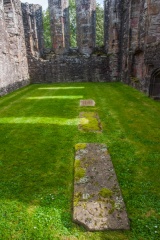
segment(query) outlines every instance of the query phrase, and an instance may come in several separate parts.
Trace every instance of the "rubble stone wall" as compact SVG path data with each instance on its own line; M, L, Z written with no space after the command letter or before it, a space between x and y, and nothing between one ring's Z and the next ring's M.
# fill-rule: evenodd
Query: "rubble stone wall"
M29 83L29 79L33 83L92 81L94 82L115 81L119 80L140 90L155 98L160 98L160 0L104 0L104 12L105 18L104 23L105 29L104 48L95 48L96 31L96 0L76 0L77 28L77 48L73 49L70 48L69 17L69 0L49 0L49 6L51 22L52 45L52 49L45 49L43 38L43 26L42 9L40 5L28 4L21 4L20 0L0 0L0 7L0 90L2 95Z
M106 18L107 22L105 32L106 30L106 41L105 39L106 52L111 53L110 62L110 66L113 66L112 56L116 57L115 50L118 54L117 55L118 60L113 62L116 64L113 68L116 73L116 65L118 70L117 75L122 81L133 86L138 89L150 95L150 88L152 84L152 76L154 72L160 69L160 47L159 49L160 41L160 0L124 0L118 1L105 0L106 10ZM157 82L156 86L158 92L160 98L160 87ZM117 42L117 47L115 46ZM114 30L117 29L117 32ZM114 25L118 25L117 27Z
M93 55L89 57L85 58L84 56L74 55L54 55L56 56L50 58L49 54L48 56L48 60L33 58L32 60L32 64L30 65L30 69L31 75L30 75L32 83L43 83L66 82L105 82L110 81L110 69L108 63L108 58L106 55L102 56Z
M21 4L19 0L1 0L0 3L0 96L7 94L7 93L26 85L29 84L28 64L27 62L26 49L25 45L24 32L22 18Z

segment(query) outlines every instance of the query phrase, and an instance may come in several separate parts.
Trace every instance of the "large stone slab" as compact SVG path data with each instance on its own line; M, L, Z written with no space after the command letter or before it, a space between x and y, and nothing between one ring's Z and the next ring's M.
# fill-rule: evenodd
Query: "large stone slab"
M79 127L78 125L79 130L81 130L87 132L102 132L102 128L100 120L98 114L94 112L81 112L79 116Z
M73 217L74 222L84 225L87 229L91 231L104 230L127 230L130 228L125 206L120 189L111 159L105 144L81 143L75 146L76 151L75 156L74 192Z
M91 99L87 99L89 100L80 100L80 106L87 106L85 107L90 106L95 106L95 101Z

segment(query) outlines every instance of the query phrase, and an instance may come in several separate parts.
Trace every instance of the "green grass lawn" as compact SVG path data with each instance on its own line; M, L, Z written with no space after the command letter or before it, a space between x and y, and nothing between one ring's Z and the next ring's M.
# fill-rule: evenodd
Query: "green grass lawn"
M12 239L47 240L51 239L70 240L86 240L90 239L101 240L120 240L125 239L138 240L160 240L160 102L153 101L138 91L120 83L68 83L70 84L31 85L6 96L0 99L0 239L5 240ZM108 146L121 188L131 225L131 231L87 232L84 228L72 223L73 170L74 158L74 144L83 143L104 143ZM85 133L78 130L78 118L80 111L94 111L98 113L102 123L103 133ZM93 99L97 102L95 107L79 107L79 99Z

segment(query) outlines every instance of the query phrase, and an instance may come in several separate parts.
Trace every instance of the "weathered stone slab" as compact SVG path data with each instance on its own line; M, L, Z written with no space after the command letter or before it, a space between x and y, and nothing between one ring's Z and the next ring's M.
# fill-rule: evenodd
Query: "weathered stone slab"
M94 112L81 112L79 116L80 120L79 121L79 130L81 130L87 132L102 132L102 128L100 120L98 114Z
M89 100L80 100L80 106L95 106L95 101L91 99L87 99Z
M110 229L111 230L127 230L130 228L125 206L120 189L111 159L105 144L81 143L75 146L76 153L75 154L75 160L74 191L74 197L73 218L74 222L84 225L87 229L91 231L104 230Z

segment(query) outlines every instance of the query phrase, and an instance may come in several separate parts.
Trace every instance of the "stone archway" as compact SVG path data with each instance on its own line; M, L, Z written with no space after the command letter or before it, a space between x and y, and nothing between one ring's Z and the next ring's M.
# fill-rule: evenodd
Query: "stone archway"
M154 98L155 99L160 99L160 68L156 69L152 74L151 77L150 86L149 93L150 97Z

